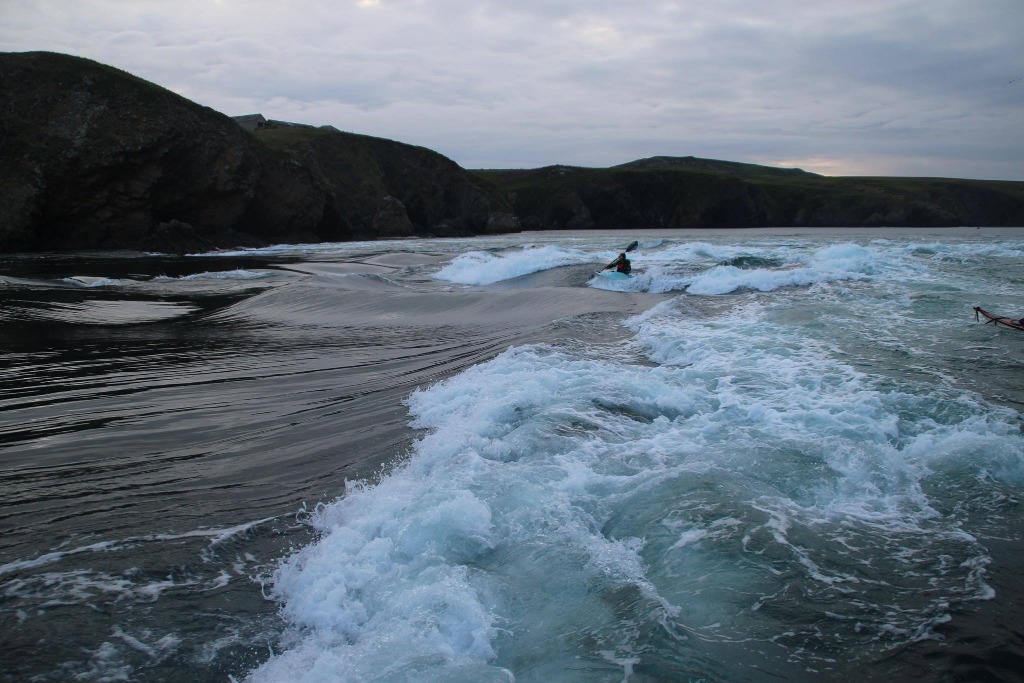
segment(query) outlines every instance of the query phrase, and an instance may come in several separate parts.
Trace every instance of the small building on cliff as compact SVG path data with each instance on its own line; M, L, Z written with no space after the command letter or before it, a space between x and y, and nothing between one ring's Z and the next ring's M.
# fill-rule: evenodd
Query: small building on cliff
M234 120L245 130L249 132L252 132L258 129L268 127L268 121L262 114L256 113L257 114L252 114L230 117Z
M252 114L230 117L234 120L245 130L249 132L253 132L259 129L288 128L306 128L311 129L316 127L309 124L297 123L279 120L266 119L261 113ZM338 130L332 126L320 126L321 129Z

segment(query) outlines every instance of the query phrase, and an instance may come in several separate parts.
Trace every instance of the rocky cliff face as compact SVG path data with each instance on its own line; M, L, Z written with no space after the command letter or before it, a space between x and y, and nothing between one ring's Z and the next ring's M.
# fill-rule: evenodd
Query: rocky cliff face
M329 205L321 231L349 239L364 239L380 236L440 235L446 236L479 234L493 229L492 215L509 212L511 208L506 197L486 181L466 171L452 161L428 149L367 136L310 128L281 128L255 130L254 138L262 147L285 156L296 166L308 169L320 178L329 195Z
M705 159L658 157L606 169L558 166L529 170L497 170L477 172L507 192L524 229L763 227L858 227L1024 226L1024 183L926 178L830 178L794 169L779 169Z
M444 157L424 149L385 140L303 128L304 139L261 139L243 131L232 119L123 72L87 60L50 53L9 53L0 55L0 217L0 251L87 249L142 249L184 251L261 243L339 240L387 235L470 234L487 231L492 217L510 212L505 196Z

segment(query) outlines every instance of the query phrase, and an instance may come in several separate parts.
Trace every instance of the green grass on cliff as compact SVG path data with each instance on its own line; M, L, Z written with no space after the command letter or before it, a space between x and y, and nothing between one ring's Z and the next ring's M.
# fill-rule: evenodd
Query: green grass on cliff
M699 179L737 177L750 184L794 190L844 192L855 194L865 193L910 194L933 193L943 194L959 187L983 188L1007 194L1024 200L1024 182L924 177L848 176L824 176L793 169L781 169L729 162L708 163L702 166L674 166L670 164L655 164L642 160L607 168L590 168L558 165L534 169L477 169L472 172L507 191L537 190L547 188L553 191L580 184L610 179L621 173L676 175L680 178ZM730 169L743 166L744 171L738 173ZM713 162L716 160L697 160L703 162ZM753 170L760 168L765 172Z
M23 77L30 78L37 83L50 83L55 96L80 89L85 85L92 100L118 102L128 105L123 98L130 97L130 104L166 106L171 100L189 107L224 116L207 107L200 105L165 88L120 69L85 58L50 52L9 53L5 56L16 60L10 63L20 69Z
M663 171L686 170L726 174L744 178L801 177L821 177L798 168L779 168L747 163L700 158L691 156L681 157L656 156L611 167L619 170Z

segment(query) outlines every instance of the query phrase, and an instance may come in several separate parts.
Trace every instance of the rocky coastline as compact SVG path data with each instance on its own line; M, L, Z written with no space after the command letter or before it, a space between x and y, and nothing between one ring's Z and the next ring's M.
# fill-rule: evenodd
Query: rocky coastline
M657 157L605 169L558 166L526 170L467 170L437 152L395 141L300 124L256 125L257 114L234 119L125 72L89 60L55 53L0 53L0 253L78 250L132 250L183 253L265 244L358 240L397 237L463 236L524 230L658 228L1024 225L1024 183L924 178L829 178L802 171L687 157Z

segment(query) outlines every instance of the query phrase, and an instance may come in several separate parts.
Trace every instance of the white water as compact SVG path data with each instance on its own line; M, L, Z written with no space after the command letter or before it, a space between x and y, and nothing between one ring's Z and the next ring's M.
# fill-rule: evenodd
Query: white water
M513 249L501 254L477 251L460 254L453 261L442 268L434 275L435 279L470 285L486 285L561 266L588 263L594 261L595 255L584 251L556 246L545 246Z
M519 347L408 398L412 425L427 431L407 459L375 485L352 484L342 498L311 515L322 539L282 562L270 588L293 628L282 651L249 675L251 681L458 680L627 680L643 665L651 676L675 677L708 659L728 678L745 679L764 669L824 672L923 640L938 639L957 607L996 598L986 576L991 559L983 541L964 527L964 508L998 521L1000 510L983 508L991 491L1024 486L1024 446L1018 413L959 385L945 351L920 332L968 322L966 300L1015 285L960 266L995 257L1017 266L1017 306L1024 250L1021 240L916 244L894 240L821 243L792 239L747 244L659 243L631 255L638 278L622 283L591 280L593 287L679 294L643 314L621 322L634 334L629 346ZM601 261L609 253L548 246L461 254L434 275L449 282L483 285L565 265Z

